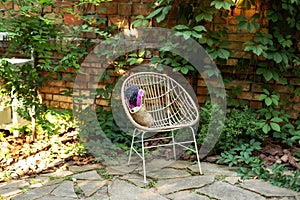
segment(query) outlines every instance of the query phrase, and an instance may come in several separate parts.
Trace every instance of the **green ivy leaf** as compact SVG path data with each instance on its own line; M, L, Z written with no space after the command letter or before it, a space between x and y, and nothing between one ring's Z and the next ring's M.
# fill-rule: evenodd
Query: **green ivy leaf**
M275 123L271 122L270 125L273 130L279 132L281 132L280 127L277 123Z
M273 118L272 117L271 122L279 123L284 121L280 118L278 117L277 117Z
M189 30L189 27L185 25L180 25L182 24L174 26L174 29L179 30Z
M268 98L265 98L265 103L268 107L269 106L272 104L272 99L270 97L266 97Z
M264 78L268 81L272 79L273 75L271 71L267 70L263 73Z
M155 10L146 17L146 19L150 19L154 17L160 13L162 11L163 7L159 8Z
M267 124L264 125L262 131L263 129L263 132L267 134L271 129L269 125Z
M198 26L193 27L193 29L199 32L205 31L206 32L207 31L205 27L200 25Z

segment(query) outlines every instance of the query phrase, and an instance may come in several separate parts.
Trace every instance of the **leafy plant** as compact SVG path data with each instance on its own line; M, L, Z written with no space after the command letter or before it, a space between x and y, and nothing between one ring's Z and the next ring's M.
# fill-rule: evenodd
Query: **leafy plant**
M261 132L257 130L256 123L258 120L257 116L252 110L245 106L241 111L235 108L227 111L225 122L222 134L220 135L219 140L215 147L216 152L220 151L229 150L239 144L236 138L240 138L247 142L253 139L262 140L265 136ZM201 108L200 113L200 129L197 140L200 145L207 134L206 133L208 130L208 126L210 122L210 117L212 106L210 102L206 102L206 104Z

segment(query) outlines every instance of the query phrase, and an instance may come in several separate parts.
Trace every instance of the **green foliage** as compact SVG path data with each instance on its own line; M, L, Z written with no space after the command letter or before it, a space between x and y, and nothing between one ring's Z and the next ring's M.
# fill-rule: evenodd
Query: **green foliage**
M287 188L292 189L296 191L300 191L300 180L299 176L300 172L298 169L292 173L294 175L286 175L285 173L287 170L283 167L285 166L275 163L267 168L264 167L264 162L254 155L255 152L261 149L260 143L253 139L248 143L242 140L239 140L239 144L235 147L227 151L221 153L221 154L217 159L217 163L226 163L230 167L234 166L238 166L238 175L245 179L256 177L268 181L274 185Z
M228 110L227 113L224 126L223 131L216 146L214 151L218 152L230 149L239 144L236 138L244 139L245 143L251 139L255 139L262 140L265 136L261 132L257 130L256 123L258 120L258 116L247 107L244 107L241 111L235 108ZM206 104L201 108L200 113L200 130L198 135L198 139L199 144L201 144L207 133L210 121L210 117L212 109L210 102L206 102Z
M87 14L93 4L98 5L103 0L82 0L73 6L77 7L77 13L68 9L63 8L52 0L43 0L43 1L29 0L17 1L11 0L1 1L0 5L9 8L0 14L0 31L8 32L10 39L8 51L5 56L10 57L17 51L22 56L33 58L31 63L16 67L6 62L1 63L0 75L4 80L5 84L2 88L1 94L17 96L18 100L21 105L18 109L20 116L26 118L31 118L33 139L36 135L36 127L35 125L37 120L43 120L43 114L46 108L42 103L40 98L39 91L47 80L52 80L51 75L56 74L57 79L61 78L60 71L68 69L72 67L75 71L79 69L81 60L87 55L88 46L93 44L88 39L84 40L76 40L84 34L91 33L105 38L110 36L107 31L102 31L95 26L102 24L106 21L96 16L93 18ZM45 7L59 10L60 9L73 14L84 22L80 25L70 27L63 23L63 12L47 13ZM52 59L57 55L61 56L61 60ZM14 9L14 4L18 5L19 10ZM46 71L49 76L45 76Z
M130 138L127 133L123 132L116 124L114 120L114 118L112 112L104 109L103 107L99 107L96 112L97 112L97 115L98 121L102 130L103 130L107 138L112 141L112 143L122 148L128 149L127 148L130 146L131 142Z

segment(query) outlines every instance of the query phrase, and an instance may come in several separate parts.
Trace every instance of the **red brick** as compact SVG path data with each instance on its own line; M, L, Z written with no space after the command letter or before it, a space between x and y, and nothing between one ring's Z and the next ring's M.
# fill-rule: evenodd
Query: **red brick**
M58 87L50 87L50 93L55 94L59 94L60 92L60 88Z
M48 100L52 100L52 94L45 94L45 95L44 99Z
M241 93L236 97L240 99L251 100L253 99L253 93L249 92L243 92Z
M98 14L113 15L117 15L118 13L118 4L116 3L110 2L108 3L102 3L98 6L97 7L97 12Z
M198 87L197 90L197 94L203 95L204 93L204 95L208 94L207 88L205 87Z
M59 108L59 102L57 101L51 101L50 103L50 107L51 106L55 108Z
M82 21L78 18L71 14L65 13L64 16L64 23L68 25L78 25L82 24Z
M232 87L236 87L240 86L243 92L244 91L249 91L250 89L251 83L247 82L249 83L246 82L238 81L234 81L230 82L230 83L226 85L226 89L230 89Z
M59 105L60 108L65 109L72 109L72 104L64 102L60 102Z
M262 87L261 89L262 85L257 84L253 83L251 89L252 92L263 92Z
M138 3L134 3L133 6L133 13L131 14L136 15L146 15L150 14L151 6L150 4L144 4Z
M234 59L231 58L227 59L227 65L234 66L236 66L238 63L238 59Z
M131 8L132 8L130 4L118 4L118 13L119 15L130 16L131 14Z
M202 104L205 103L205 102L208 98L208 96L197 96L198 102L198 103Z
M250 108L258 109L262 107L262 102L252 101L250 103Z

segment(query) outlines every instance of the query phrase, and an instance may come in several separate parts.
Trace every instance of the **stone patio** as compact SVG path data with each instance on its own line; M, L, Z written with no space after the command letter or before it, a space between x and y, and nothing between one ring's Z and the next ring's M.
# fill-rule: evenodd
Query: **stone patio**
M148 171L147 169L148 184L144 184L142 175L141 166L135 165L116 164L105 168L99 164L80 166L69 166L68 171L59 171L49 174L44 174L34 177L26 178L23 180L15 180L5 183L0 183L0 194L3 200L73 200L77 199L96 200L163 200L171 199L176 200L207 200L211 199L232 200L263 200L267 199L274 200L300 200L300 194L294 191L277 187L265 182L258 180L251 180L241 181L234 170L223 166L207 163L202 163L202 169L205 174L201 176L194 176L197 171L197 166L185 161L168 161L155 159L147 163Z

